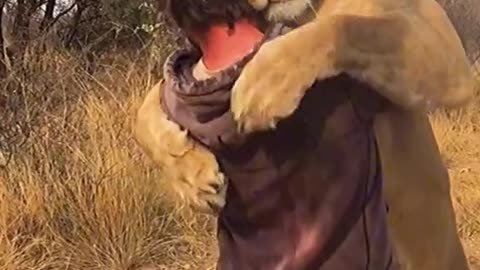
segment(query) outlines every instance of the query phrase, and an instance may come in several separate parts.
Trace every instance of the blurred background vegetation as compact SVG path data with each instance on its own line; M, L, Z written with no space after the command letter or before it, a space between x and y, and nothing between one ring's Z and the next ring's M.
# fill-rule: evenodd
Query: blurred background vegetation
M165 196L164 180L136 146L130 131L135 112L145 93L161 76L162 63L166 55L182 41L178 33L159 18L155 0L20 0L16 1L0 0L1 17L0 54L0 270L119 269L208 269L213 265L215 250L212 221L208 217L193 214Z

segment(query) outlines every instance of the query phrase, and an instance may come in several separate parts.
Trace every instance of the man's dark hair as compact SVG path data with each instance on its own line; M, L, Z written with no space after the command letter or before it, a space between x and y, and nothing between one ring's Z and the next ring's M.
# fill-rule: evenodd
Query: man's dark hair
M201 29L206 28L212 24L217 23L224 23L231 24L240 18L258 18L259 14L250 6L246 0L161 0L160 6L163 11L171 17L180 28L184 30Z

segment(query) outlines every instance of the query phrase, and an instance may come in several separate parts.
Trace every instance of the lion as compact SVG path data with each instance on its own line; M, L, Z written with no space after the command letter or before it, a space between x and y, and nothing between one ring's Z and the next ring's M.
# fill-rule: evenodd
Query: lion
M385 113L378 115L374 125L385 179L385 196L390 208L389 225L397 252L406 269L469 269L456 229L455 217L451 200L448 173L442 161L425 109L429 105L448 107L461 106L473 96L473 77L461 43L445 13L435 1L324 1L310 5L309 1L297 0L288 2L253 0L252 5L260 10L270 5L265 14L273 20L291 19L304 16L305 12L316 6L313 22L303 26L282 37L265 44L245 68L233 89L232 110L239 125L245 132L274 128L276 123L292 113L313 81L343 72L374 85L377 90L395 104ZM403 48L394 47L401 41L396 37L402 37ZM401 58L401 65L391 64ZM335 40L335 46L325 41Z
M294 111L305 91L314 81L344 72L374 85L385 96L396 104L387 112L378 116L375 125L385 179L385 195L390 208L389 224L397 251L406 269L469 269L456 230L455 219L451 200L448 173L442 162L424 107L432 102L441 106L459 106L471 97L473 81L460 41L442 10L433 1L324 1L311 5L310 1L300 0L280 1L252 0L251 5L264 10L268 19L276 21L296 19L300 21L314 21L264 45L250 63L246 67L234 88L232 110L243 132L251 132L273 128L279 120L288 116ZM149 93L138 113L135 133L138 143L163 171L165 176L183 198L195 207L207 211L223 207L226 182L214 157L206 148L188 139L187 133L168 120L159 105L162 86L161 81ZM389 39L400 43L402 35L406 40L420 37L420 47L406 46L391 54ZM393 70L400 60L406 70ZM418 27L420 34L416 34L405 26ZM309 69L292 69L293 66L309 66ZM327 40L342 41L334 47ZM311 61L306 64L298 65L298 61ZM423 39L418 35L433 33ZM442 53L439 49L448 49L449 54ZM188 169L177 170L179 164ZM283 99L274 99L280 92ZM432 68L425 64L439 64ZM262 91L255 91L256 87L263 87ZM439 80L431 82L431 77ZM315 7L315 12L308 14Z

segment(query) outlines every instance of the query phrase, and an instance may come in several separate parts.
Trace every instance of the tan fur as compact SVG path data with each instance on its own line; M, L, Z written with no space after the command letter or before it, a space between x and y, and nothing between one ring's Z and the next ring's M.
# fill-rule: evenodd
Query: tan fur
M245 131L271 128L280 119L289 115L295 110L304 93L315 79L321 79L343 72L370 83L384 95L398 105L378 116L375 122L375 131L378 142L385 182L385 195L390 207L389 224L392 237L404 268L414 270L464 270L469 268L457 232L450 192L448 173L443 163L426 113L422 107L427 99L441 106L461 105L473 95L473 80L460 42L446 16L434 1L333 1L324 1L315 22L301 27L281 38L266 44L245 69L234 90L233 109ZM299 10L285 8L285 12L290 11L298 15Z
M163 82L160 82L150 90L138 112L135 124L135 137L137 142L147 155L160 168L163 180L174 189L184 202L201 211L210 213L215 212L224 206L225 202L225 192L226 188L224 175L220 172L218 164L213 154L200 145L189 139L188 139L186 131L182 131L178 125L168 120L167 116L161 108L160 104L161 100L161 91L163 91Z
M405 268L409 270L468 270L467 261L457 231L455 216L450 195L450 185L448 172L443 162L430 124L427 115L424 110L414 111L408 110L397 107L393 107L388 111L377 116L375 123L375 133L378 143L384 179L384 187L385 197L390 209L388 216L389 228L398 254Z
M433 0L325 0L316 12L317 16L314 21L264 45L245 68L233 89L232 110L240 128L246 132L271 129L279 120L288 116L296 109L301 99L315 80L321 80L343 72L370 84L382 94L397 104L407 108L421 107L427 104L446 106L457 106L462 104L473 95L473 77L461 42L443 9Z
M249 4L255 8L255 9L260 10L264 9L267 5L268 4L268 0L248 0Z

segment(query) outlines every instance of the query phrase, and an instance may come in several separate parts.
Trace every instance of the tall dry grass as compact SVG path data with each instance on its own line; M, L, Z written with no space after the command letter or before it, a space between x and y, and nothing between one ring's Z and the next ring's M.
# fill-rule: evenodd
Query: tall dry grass
M480 155L480 80L476 92L476 97L470 105L460 110L452 112L437 112L431 115L432 124L444 159L448 167L451 178L453 200L456 211L458 229L464 245L471 262L476 265L473 270L480 269Z
M29 138L17 151L10 163L0 174L0 270L93 269L132 270L151 265L166 269L207 269L205 265L215 250L210 247L212 223L207 218L177 209L164 195L163 179L142 155L133 140L130 127L137 107L144 93L156 80L149 75L149 63L142 57L125 55L112 57L91 76L82 67L80 57L63 52L47 52L37 63L31 63L28 72L32 77L12 77L8 79L27 96L19 105L26 120L34 121Z
M25 76L15 74L5 82L3 91L22 96L18 117L32 125L27 128L30 135L25 139L12 140L10 144L19 144L11 161L5 169L0 169L0 270L71 270L90 269L133 270L152 265L159 269L210 269L215 257L215 249L212 220L178 208L166 198L164 180L139 150L132 138L131 128L134 114L145 93L158 79L150 75L151 64L144 56L124 54L99 59L99 67L90 75L82 66L82 56L51 50L30 63ZM480 100L459 112L435 113L432 118L438 140L452 175L453 194L459 223L459 231L472 259L480 257L480 216L476 213L480 205Z

